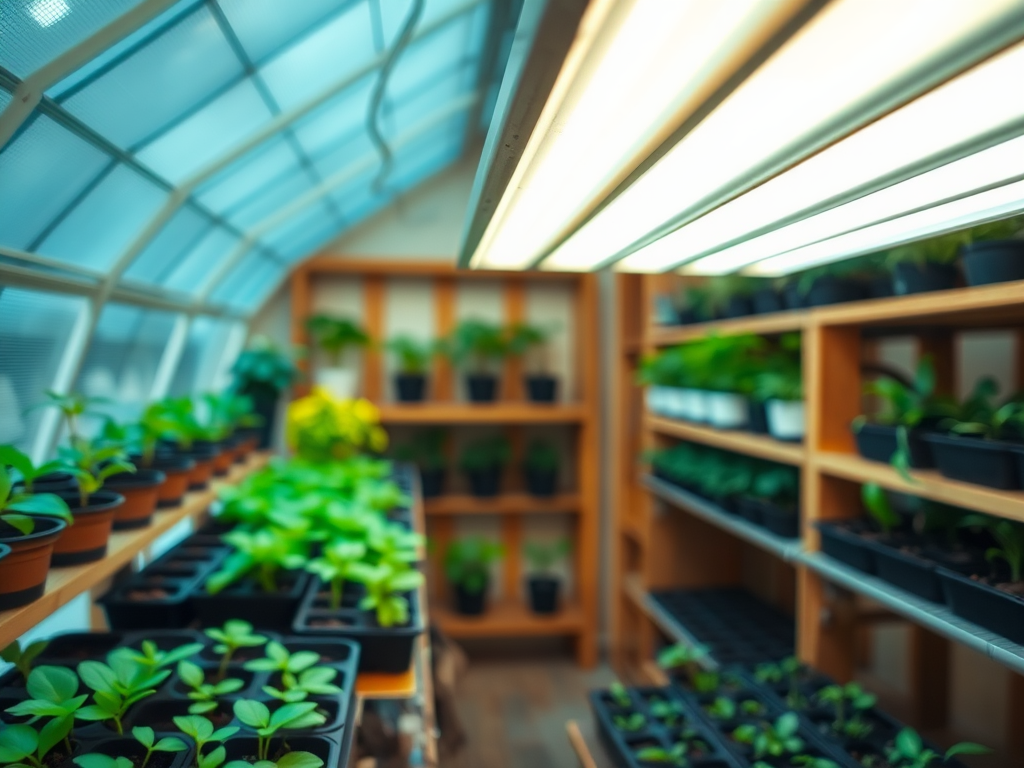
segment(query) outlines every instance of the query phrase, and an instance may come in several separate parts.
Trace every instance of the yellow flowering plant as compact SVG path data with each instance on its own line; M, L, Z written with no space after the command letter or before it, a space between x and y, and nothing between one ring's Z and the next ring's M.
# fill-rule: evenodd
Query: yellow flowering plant
M309 396L294 401L288 406L286 431L289 444L299 457L312 461L325 461L349 458L363 451L381 452L388 446L387 432L381 427L379 410L366 399L335 399L324 389L317 386Z

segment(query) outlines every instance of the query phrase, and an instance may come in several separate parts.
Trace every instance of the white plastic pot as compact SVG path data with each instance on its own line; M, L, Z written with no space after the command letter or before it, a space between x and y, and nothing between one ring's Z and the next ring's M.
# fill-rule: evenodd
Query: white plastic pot
M358 382L357 373L354 369L339 367L326 367L316 369L315 384L323 388L336 398L341 399L348 399L355 398L358 393Z
M647 412L660 415L668 415L666 404L668 394L668 388L660 385L651 385L647 387L645 395Z
M747 426L749 419L749 411L746 399L740 395L731 393L709 392L704 396L708 407L708 421L712 426L722 429L739 429Z
M708 404L707 397L709 393L702 390L694 389L680 389L680 410L679 417L691 421L702 423L708 421Z
M804 401L787 401L775 399L765 402L766 418L769 432L775 439L790 441L802 440L805 434L805 406Z

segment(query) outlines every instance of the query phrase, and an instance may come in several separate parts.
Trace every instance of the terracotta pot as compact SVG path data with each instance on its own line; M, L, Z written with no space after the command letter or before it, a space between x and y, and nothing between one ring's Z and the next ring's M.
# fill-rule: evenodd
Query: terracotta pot
M214 468L213 464L219 452L219 445L204 441L196 441L191 448L167 448L161 451L158 455L162 457L167 456L188 457L196 463L191 470L189 479L188 490L202 490L206 488L213 474Z
M161 471L165 476L165 480L158 490L157 499L157 508L167 508L179 506L187 492L195 462L187 456L179 456L172 454L157 454L150 463L146 463L141 455L131 455L130 460L141 469L152 469Z
M23 535L11 526L0 524L0 545L8 554L0 554L0 611L25 605L37 599L43 595L55 543L67 525L61 519L40 517L35 519L35 529L31 534Z
M115 514L124 502L124 497L118 493L102 490L90 495L88 506L80 506L79 494L64 492L57 494L67 502L75 521L59 537L53 549L53 566L77 565L102 559L106 554L108 541L111 533Z
M144 527L150 524L158 502L159 493L168 476L163 472L153 469L139 469L134 473L123 473L109 478L105 484L106 489L121 494L125 499L124 503L116 512L113 526L113 530L126 530Z
M226 446L223 446L220 451L213 460L213 475L220 477L227 475L233 465L235 457L235 448Z

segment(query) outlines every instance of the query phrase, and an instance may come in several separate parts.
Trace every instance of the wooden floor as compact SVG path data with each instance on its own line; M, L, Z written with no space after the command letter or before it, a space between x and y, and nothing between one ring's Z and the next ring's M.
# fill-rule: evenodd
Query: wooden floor
M597 744L586 694L592 688L605 687L616 678L607 667L600 666L592 670L580 670L569 656L547 656L533 659L503 659L471 658L469 669L458 687L459 713L469 741L456 757L441 760L441 768L567 768L578 765L566 735L565 723L572 718L578 722L599 768L606 768L610 765Z

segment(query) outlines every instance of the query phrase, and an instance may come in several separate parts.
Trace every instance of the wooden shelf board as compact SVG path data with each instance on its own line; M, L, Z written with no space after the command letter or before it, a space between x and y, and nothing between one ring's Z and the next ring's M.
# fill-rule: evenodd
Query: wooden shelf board
M459 615L446 606L434 604L432 611L434 620L442 631L455 638L540 636L545 635L573 635L584 631L585 618L579 605L572 602L564 602L560 611L550 616L535 615L523 604L517 601L499 600L490 603L485 613L477 618Z
M703 338L711 334L726 335L751 334L770 335L802 330L807 323L811 313L807 310L789 310L769 314L749 316L724 320L675 326L659 326L652 329L648 342L655 346L668 346Z
M550 514L578 512L582 503L579 494L562 494L551 497L538 497L523 493L510 493L491 498L482 498L469 495L448 495L425 500L424 504L426 515L517 514Z
M749 522L737 516L724 511L716 505L698 496L650 475L644 475L640 482L657 497L694 515L786 561L793 561L802 550L802 542L798 539L788 539L774 534L762 527Z
M182 505L175 508L157 511L150 526L142 529L112 533L106 556L95 562L77 566L52 568L47 579L46 590L42 597L23 607L0 612L0 647L4 647L71 600L102 583L131 562L135 555L149 546L157 539L183 520L197 517L205 512L216 498L220 487L237 483L253 472L265 466L270 458L269 452L252 455L244 465L236 465L225 478L215 478L207 490L187 494Z
M698 425L679 420L645 414L645 427L661 434L783 463L796 465L803 464L806 453L803 444L782 442L768 436L739 431L722 430Z
M582 422L587 416L587 409L582 404L555 404L547 405L522 402L499 402L483 404L459 403L385 404L380 405L381 421L387 424L468 424L571 423Z
M862 483L874 482L886 488L973 510L1024 522L1024 491L1001 491L974 484L947 479L934 470L915 470L911 472L912 482L908 482L888 464L866 460L858 455L826 452L814 454L813 462L818 469L827 474Z

